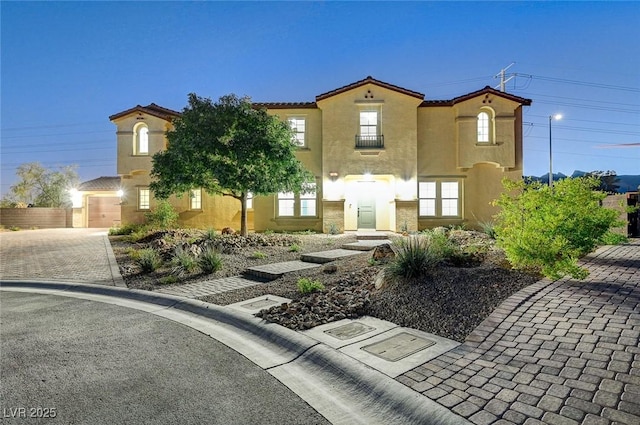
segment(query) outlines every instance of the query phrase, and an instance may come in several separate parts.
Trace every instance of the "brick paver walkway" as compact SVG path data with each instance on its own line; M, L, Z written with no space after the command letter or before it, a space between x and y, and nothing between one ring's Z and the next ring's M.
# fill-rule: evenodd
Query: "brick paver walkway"
M640 425L640 241L635 240L632 244L602 248L582 261L590 271L590 276L582 282L566 278L555 282L541 281L519 292L507 300L471 334L461 346L398 377L399 381L445 406L476 424L574 424L593 425L618 423Z
M116 263L107 235L106 230L96 229L43 229L39 230L23 230L15 232L0 232L0 279L17 279L60 280L100 284L115 286L125 286Z

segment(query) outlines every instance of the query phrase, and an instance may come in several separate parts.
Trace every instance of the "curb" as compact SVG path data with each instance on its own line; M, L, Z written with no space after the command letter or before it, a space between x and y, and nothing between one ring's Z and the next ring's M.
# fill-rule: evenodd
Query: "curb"
M220 306L190 299L140 290L96 285L47 281L34 281L2 280L0 284L0 290L31 292L62 296L71 296L101 302L105 302L145 311L182 323L214 338L240 353L272 375L304 400L334 424L422 424L445 425L470 424L466 420L417 392L360 362L293 330Z

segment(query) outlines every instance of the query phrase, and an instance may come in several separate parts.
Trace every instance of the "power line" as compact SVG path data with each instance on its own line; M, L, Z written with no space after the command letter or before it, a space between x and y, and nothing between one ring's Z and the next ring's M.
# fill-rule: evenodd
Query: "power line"
M73 151L87 151L110 150L115 150L115 147L92 148L78 148L62 149L48 150L26 151L21 151L5 152L3 149L3 155L12 155L30 153L35 153L33 152L42 153L68 152Z
M90 123L78 123L68 124L46 125L32 126L22 127L4 128L0 128L0 132L11 131L31 130L34 129L56 128L73 127L88 125L93 125L91 126L100 125L104 125L104 122L94 122Z
M620 130L616 130L600 129L584 127L569 126L557 124L555 124L554 128L570 130L577 131L591 132L612 134L631 135L640 135L640 132ZM547 127L547 124L528 122L523 122L523 125L527 125L535 127Z
M576 121L594 123L609 124L618 125L633 126L640 127L640 123L626 123L614 122L594 120L589 120L570 118L563 117L562 120L565 121ZM544 118L548 118L548 115L527 114L527 116L533 117Z
M92 134L107 133L114 133L111 131L89 131L88 132L84 132L62 133L51 134L37 135L31 135L9 136L3 136L2 139L13 139L30 138L34 138L38 137L42 138L49 137L66 136L71 135Z
M549 77L541 76L537 75L527 74L514 73L515 76L519 76L546 81L560 83L577 85L590 87L603 88L607 89L616 90L636 92L640 92L640 88L631 87L589 82L586 82L561 78Z

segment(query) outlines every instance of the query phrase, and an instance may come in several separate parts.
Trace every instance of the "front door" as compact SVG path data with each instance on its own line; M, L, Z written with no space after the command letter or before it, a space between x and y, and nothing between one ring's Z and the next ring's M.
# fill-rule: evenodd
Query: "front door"
M375 204L375 200L374 183L368 183L366 184L361 184L361 189L358 200L358 216L357 225L358 229L376 229Z

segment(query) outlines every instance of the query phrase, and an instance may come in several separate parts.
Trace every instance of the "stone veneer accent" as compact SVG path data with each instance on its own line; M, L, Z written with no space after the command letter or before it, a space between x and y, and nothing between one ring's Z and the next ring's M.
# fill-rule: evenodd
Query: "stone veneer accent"
M418 229L418 201L416 200L407 201L395 200L396 208L396 232L403 232L403 226L406 222L408 232L417 231Z
M323 208L323 233L329 233L330 226L334 223L337 226L340 233L344 232L344 199L335 201L327 200L322 200Z

